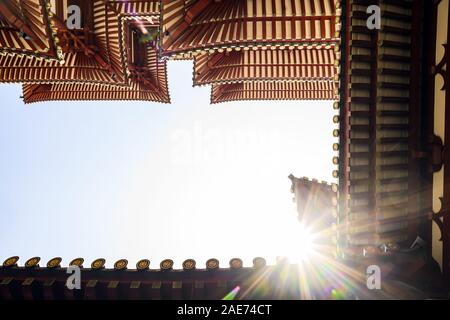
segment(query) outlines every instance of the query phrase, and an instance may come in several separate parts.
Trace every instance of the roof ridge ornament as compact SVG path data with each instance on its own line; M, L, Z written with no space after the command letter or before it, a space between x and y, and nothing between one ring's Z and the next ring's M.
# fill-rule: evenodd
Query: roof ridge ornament
M231 269L241 269L243 267L243 263L242 259L238 258L234 258L230 260L229 264Z
M163 271L169 271L173 269L174 261L170 259L164 259L160 264L160 269Z
M208 260L207 259L206 266L208 270L215 270L219 269L219 260L217 259L213 258Z
M188 259L184 261L182 265L183 266L183 270L188 271L194 270L196 267L196 261L192 259Z
M114 265L114 269L117 270L126 270L127 268L128 262L129 261L125 259L121 259L117 261L116 261Z
M257 269L258 269L262 268L266 266L266 260L264 258L260 257L255 257L253 260L253 267Z
M76 258L72 260L69 264L69 266L76 266L80 268L84 267L83 266L84 260L83 258Z
M39 263L41 259L40 257L35 257L28 259L25 264L25 267L28 268L32 268L39 267Z
M52 259L47 262L47 268L59 268L61 265L62 258L60 257L56 257Z
M17 266L17 263L19 259L19 256L13 256L11 257L6 259L3 263L3 267L12 267Z
M150 265L150 260L146 259L141 259L143 260L139 260L136 264L136 269L140 271L148 270Z
M91 264L91 268L95 270L105 269L105 264L106 260L102 258L101 258L94 260Z

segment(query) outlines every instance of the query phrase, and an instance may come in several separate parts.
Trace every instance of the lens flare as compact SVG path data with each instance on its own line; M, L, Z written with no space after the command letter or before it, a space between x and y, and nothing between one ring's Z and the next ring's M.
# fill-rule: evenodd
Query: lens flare
M225 296L222 300L226 300L229 301L234 300L236 296L240 290L240 286L238 286L236 287Z
M306 260L311 258L315 250L315 245L314 241L317 239L317 234L312 233L309 228L303 225L299 226L297 222L291 226L287 227L281 232L286 233L287 239L283 248L279 248L280 252L285 257L292 263L298 263Z
M314 241L315 237L305 226L301 226L299 231L298 234L298 259L301 261L307 259L314 250Z

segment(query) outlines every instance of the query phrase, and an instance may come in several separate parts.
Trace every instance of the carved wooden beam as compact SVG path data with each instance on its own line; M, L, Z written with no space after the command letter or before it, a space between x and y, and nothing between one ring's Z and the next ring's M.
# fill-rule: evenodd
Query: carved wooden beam
M112 73L112 66L103 59L97 52L93 51L90 47L86 45L84 41L81 41L79 37L73 34L71 30L67 28L65 24L57 18L55 16L54 20L55 24L60 32L64 33L67 36L78 46L87 56L92 56L101 66L107 70Z

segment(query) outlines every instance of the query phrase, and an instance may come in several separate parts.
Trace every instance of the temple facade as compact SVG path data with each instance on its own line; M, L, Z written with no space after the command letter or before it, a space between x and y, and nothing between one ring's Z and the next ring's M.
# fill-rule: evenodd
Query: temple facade
M443 69L447 62L449 1L432 2L419 0L405 1L382 0L376 1L345 0L341 53L343 57L341 72L340 101L334 105L340 110L339 123L340 133L339 157L336 161L339 167L335 174L339 179L339 224L338 233L340 253L344 259L362 259L367 256L383 256L388 244L399 250L412 250L417 239L424 240L427 246L427 261L431 264L438 263L444 277L447 288L450 284L449 261L449 192L450 177L447 169L449 148L445 146L449 123L449 101L445 98L447 93L448 73ZM367 24L369 5L377 5L381 10L381 28L368 29Z
M417 235L417 225L426 218L427 204L421 200L419 176L420 169L417 158L414 154L418 147L420 126L413 114L419 112L420 105L419 88L420 73L419 66L421 47L420 26L417 17L424 8L411 1L348 1L346 9L346 35L344 85L341 118L341 154L339 175L340 179L342 206L341 211L341 219L347 226L345 243L351 247L371 245L379 245L389 242L411 244ZM366 25L367 15L366 11L368 3L380 6L382 14L382 29L369 30ZM414 56L418 61L413 62Z

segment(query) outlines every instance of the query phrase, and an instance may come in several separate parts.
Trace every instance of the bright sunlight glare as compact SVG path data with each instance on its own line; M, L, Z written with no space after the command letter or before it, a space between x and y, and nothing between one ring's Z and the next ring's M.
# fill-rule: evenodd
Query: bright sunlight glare
M20 86L0 86L0 94L5 100L0 109L0 147L3 152L0 162L0 211L7 215L11 226L0 234L4 257L18 255L22 257L41 256L44 262L59 255L66 261L81 256L88 262L100 257L106 258L108 268L118 259L126 258L133 264L140 259L148 258L156 268L163 259L171 258L178 269L186 258L195 259L200 268L210 258L218 258L223 268L231 258L241 258L246 266L251 266L254 257L263 257L272 265L278 256L286 256L295 262L311 255L313 238L306 229L302 230L292 203L290 173L333 182L332 173L333 116L335 112L330 101L243 101L210 105L210 87L192 87L192 61L172 61L167 64L172 105L143 102L48 102L24 106L20 99ZM32 242L17 242L18 238L29 238L30 233L35 235Z
M283 227L282 232L288 235L287 242L286 240L285 245L281 246L279 251L280 257L286 257L290 263L298 263L312 258L312 254L315 249L315 240L321 235L317 234L313 234L308 228L297 221L287 222ZM281 233L279 236L282 237Z

